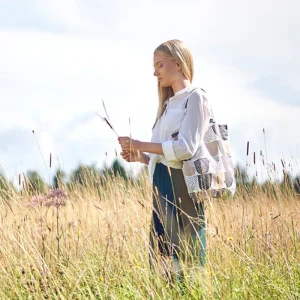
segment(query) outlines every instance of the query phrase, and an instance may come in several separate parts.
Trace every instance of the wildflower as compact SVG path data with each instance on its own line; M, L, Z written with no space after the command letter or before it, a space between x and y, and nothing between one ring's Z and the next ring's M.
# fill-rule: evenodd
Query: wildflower
M234 237L230 236L229 235L228 240L232 241L234 239L232 238Z
M44 204L48 207L54 206L53 207L59 208L66 205L66 199L67 195L63 190L59 189L53 189L51 190L50 190L47 196L46 196L48 200L46 204Z
M49 198L60 198L65 199L67 196L67 194L62 190L58 188L56 189L54 189L50 190L47 196Z
M54 189L50 190L47 196L44 196L40 195L32 197L31 202L27 205L35 207L39 205L41 206L43 205L47 207L49 207L53 206L57 208L61 207L66 205L66 201L67 195L63 190L59 189Z
M45 196L40 195L32 197L31 201L28 205L28 206L32 206L35 207L39 205L42 206L45 202L47 200Z
M61 208L59 207L64 206L66 205L66 201L64 199L54 198L56 199L51 199L46 202L45 206L49 207L54 206L52 207Z

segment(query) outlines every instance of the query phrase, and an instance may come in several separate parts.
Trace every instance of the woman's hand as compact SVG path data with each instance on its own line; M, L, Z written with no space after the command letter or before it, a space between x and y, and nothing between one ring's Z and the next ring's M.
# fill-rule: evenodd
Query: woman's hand
M118 140L120 145L121 145L123 153L125 151L130 152L128 151L133 151L135 152L140 150L141 142L138 140L131 139L130 137L119 137Z
M122 158L128 162L141 162L141 153L138 151L123 151L119 154L121 154Z
M142 147L144 143L140 142L139 140L135 140L128 137L119 137L118 140L122 148L122 152L120 153L123 159L127 161L128 162L140 162L147 165L149 164L150 158L146 153L142 152Z

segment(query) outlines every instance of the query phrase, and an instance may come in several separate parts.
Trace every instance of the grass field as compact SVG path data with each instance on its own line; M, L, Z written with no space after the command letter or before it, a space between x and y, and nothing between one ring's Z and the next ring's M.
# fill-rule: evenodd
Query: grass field
M155 273L151 272L148 261L148 242L152 203L151 185L146 175L139 184L134 184L116 176L109 179L104 186L99 187L99 179L89 177L83 185L74 184L68 188L62 184L61 189L67 193L67 199L32 197L25 190L21 192L11 191L8 199L1 201L0 220L0 299L181 299L300 299L300 197L292 190L284 192L275 183L263 191L259 185L252 186L251 190L241 187L236 194L233 200L214 200L206 203L207 233L207 262L203 270L196 263L191 267L185 266L185 282L179 285L176 281L167 281L159 271Z

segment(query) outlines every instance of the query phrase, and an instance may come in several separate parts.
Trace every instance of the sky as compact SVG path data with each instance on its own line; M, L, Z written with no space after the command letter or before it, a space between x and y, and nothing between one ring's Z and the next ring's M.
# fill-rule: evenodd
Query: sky
M125 1L33 0L22 1L0 0L0 169L12 182L17 183L19 174L32 170L38 171L44 179L48 180L60 166L68 174L80 164L95 165L100 168L111 163L116 157L116 152L128 172L137 173L143 164L125 162L120 155L121 148L114 134L95 112L104 115L103 100L111 121L120 136L130 136L144 142L150 141L158 104L157 82L153 74L153 51L159 44L171 39L180 39L190 48L194 58L195 70L194 85L204 87L218 121L227 123L234 162L243 165L250 164L248 170L262 179L267 175L261 165L261 151L268 163L275 162L277 169L273 176L281 176L282 171L281 160L291 165L291 174L299 174L300 140L297 128L300 128L300 20L298 16L300 2L289 0L284 1L190 0L183 1L159 0L144 1L130 0ZM249 157L246 156L246 145L249 140ZM253 165L253 152L256 152L256 166ZM52 168L49 167L49 156L52 152Z

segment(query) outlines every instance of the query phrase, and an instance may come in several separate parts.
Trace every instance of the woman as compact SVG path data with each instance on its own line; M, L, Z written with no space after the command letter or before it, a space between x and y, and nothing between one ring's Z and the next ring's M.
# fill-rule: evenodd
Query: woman
M152 137L151 142L143 142L125 137L118 137L122 150L121 155L128 162L139 162L149 165L148 169L153 188L153 214L150 238L151 253L150 262L154 261L156 249L164 261L169 257L173 258L175 272L179 270L181 260L193 257L199 259L203 267L205 263L205 252L206 244L205 227L204 202L200 201L196 203L189 197L182 171L182 161L190 158L194 155L208 125L210 116L206 100L202 95L204 91L191 85L194 73L193 58L191 53L184 43L178 40L170 40L158 46L154 52L154 75L158 80L159 105L155 122L152 131ZM184 117L184 110L187 98L188 102L186 115ZM177 138L171 135L178 132Z

